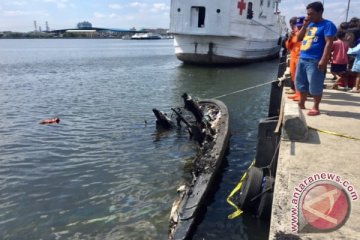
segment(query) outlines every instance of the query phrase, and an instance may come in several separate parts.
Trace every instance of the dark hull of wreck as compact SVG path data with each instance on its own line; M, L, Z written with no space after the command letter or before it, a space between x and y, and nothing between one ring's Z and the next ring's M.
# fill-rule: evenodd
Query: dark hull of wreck
M228 145L230 135L229 130L229 118L227 106L223 102L216 100L205 100L199 102L199 105L209 104L213 104L219 107L222 115L218 122L217 135L214 145L211 149L202 156L202 160L211 161L212 165L211 171L206 171L198 176L193 186L187 187L185 193L180 200L179 207L177 212L178 216L178 221L176 226L170 234L169 239L175 240L188 239L194 229L199 213L204 210L204 204L209 191L214 184L215 177L219 170L226 152Z

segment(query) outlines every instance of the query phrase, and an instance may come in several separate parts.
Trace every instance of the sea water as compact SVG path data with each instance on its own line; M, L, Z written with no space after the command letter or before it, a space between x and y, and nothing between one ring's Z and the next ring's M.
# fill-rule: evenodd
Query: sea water
M192 142L184 129L158 133L156 129L152 107L170 113L170 107L183 106L181 96L185 92L199 99L211 98L274 80L277 72L277 60L232 67L205 67L184 65L175 58L172 40L132 41L113 39L21 39L17 40L0 40L0 239L167 239L168 221L172 203L176 196L176 189L188 178L186 167L196 155L196 143ZM193 239L267 239L268 224L247 215L230 221L226 218L234 209L226 203L226 198L254 158L258 121L267 115L270 91L270 84L262 87L220 98L229 108L231 135L229 153L226 157L214 195L209 201L206 213L196 231ZM42 119L60 117L60 124L40 125Z

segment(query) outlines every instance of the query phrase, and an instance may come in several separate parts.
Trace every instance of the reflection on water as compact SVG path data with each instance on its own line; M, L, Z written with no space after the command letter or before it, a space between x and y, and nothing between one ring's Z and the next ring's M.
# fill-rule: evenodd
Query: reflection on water
M183 105L180 97L183 92L205 99L273 80L276 73L276 61L260 63L229 68L208 68L182 65L174 56L171 40L147 41L95 40L0 40L0 136L0 239L166 239L169 213L177 188L186 178L186 163L194 157L197 148L189 139L186 131L177 131L157 133L151 109L155 107L161 110L170 112L170 107ZM230 221L226 217L233 210L224 201L254 156L258 119L266 116L270 85L250 91L221 98L229 108L232 134L229 153L219 187L197 232L193 239L239 239L239 235L251 239L264 239L267 229L249 216ZM59 116L62 121L57 125L39 125L41 119Z

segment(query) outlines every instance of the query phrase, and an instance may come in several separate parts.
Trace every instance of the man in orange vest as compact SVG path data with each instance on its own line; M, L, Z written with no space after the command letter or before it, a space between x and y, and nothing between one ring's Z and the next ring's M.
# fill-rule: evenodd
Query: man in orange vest
M292 17L290 20L290 25L292 30L291 34L289 38L286 42L286 47L290 52L290 72L292 80L293 81L295 86L296 86L295 82L295 78L296 68L300 54L301 42L298 41L297 36L300 28L302 27L303 23L305 17ZM287 98L292 99L295 101L299 101L300 99L300 92L296 91L295 95L292 95Z

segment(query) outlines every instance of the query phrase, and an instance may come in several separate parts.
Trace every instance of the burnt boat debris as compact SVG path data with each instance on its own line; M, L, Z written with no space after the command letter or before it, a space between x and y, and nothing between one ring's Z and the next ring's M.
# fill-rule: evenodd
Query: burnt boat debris
M178 195L177 199L173 203L170 215L169 239L188 239L191 235L199 218L200 213L204 211L206 199L215 183L214 181L220 167L228 146L229 136L229 117L226 105L222 101L212 99L208 100L195 101L191 96L185 93L182 97L184 101L184 108L172 108L171 110L175 115L178 128L180 128L184 125L187 129L192 139L198 143L198 152L192 163L191 170L192 180L185 183L177 189Z
M175 125L167 115L167 114L155 108L152 110L156 118L156 127L162 129L167 130L172 129Z
M202 123L204 115L201 109L200 108L199 104L192 99L187 93L184 93L182 96L182 97L184 101L184 108L189 111L195 116L196 120L198 123Z

